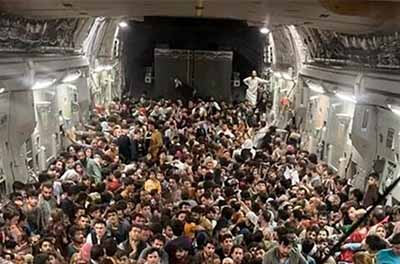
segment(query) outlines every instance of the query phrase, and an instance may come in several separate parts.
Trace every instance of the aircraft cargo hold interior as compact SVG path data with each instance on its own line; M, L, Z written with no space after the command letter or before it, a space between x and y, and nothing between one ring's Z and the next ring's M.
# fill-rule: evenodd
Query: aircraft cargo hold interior
M400 263L400 0L358 0L145 0L0 0L0 263L177 264L202 263L229 264Z

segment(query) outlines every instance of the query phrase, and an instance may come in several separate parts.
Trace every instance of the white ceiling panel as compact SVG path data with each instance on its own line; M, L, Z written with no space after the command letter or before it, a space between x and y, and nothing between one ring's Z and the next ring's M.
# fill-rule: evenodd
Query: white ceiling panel
M373 18L354 16L349 16L337 14L327 9L321 4L322 0L140 0L19 0L0 0L0 10L15 14L27 16L57 17L93 16L132 17L155 16L175 16L192 17L196 16L196 5L203 4L202 17L244 19L261 25L266 24L270 26L281 24L295 24L300 25L305 23L319 27L342 31L357 32L372 31L379 28L384 22ZM391 2L396 5L399 1L386 1L386 3Z

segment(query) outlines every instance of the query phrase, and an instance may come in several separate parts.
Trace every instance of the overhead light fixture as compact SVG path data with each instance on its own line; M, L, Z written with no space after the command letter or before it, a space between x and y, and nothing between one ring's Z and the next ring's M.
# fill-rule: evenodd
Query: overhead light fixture
M56 81L56 79L46 79L42 80L37 80L33 86L32 88L33 90L44 89L49 87L55 83Z
M270 31L267 27L263 27L260 29L260 33L264 34L268 34Z
M346 113L338 113L335 115L339 118L343 118L346 119L347 118L351 118L351 115Z
M122 21L119 23L119 27L124 28L128 27L128 23L124 21Z
M395 114L400 116L400 107L398 107L388 104L389 109Z
M356 97L354 95L350 95L342 93L336 93L336 96L344 101L352 102L352 103L356 104L357 102Z
M400 116L400 109L391 109L391 111L395 114Z
M113 67L112 65L100 65L96 67L94 71L96 72L107 71L111 70Z
M4 93L5 92L5 88L0 88L0 94Z
M63 83L70 83L75 81L80 78L82 74L81 71L76 71L78 72L71 73L64 77L62 80Z
M315 82L308 81L310 82L306 82L306 83L308 87L308 88L314 92L318 93L322 93L321 94L325 92L324 87L323 89L322 85L314 83Z

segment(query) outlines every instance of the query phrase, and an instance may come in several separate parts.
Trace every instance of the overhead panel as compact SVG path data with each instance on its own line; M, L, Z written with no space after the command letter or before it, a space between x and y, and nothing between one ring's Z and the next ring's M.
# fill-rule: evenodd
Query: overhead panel
M201 17L229 18L246 20L260 26L266 24L270 26L286 24L301 25L310 25L317 27L348 32L360 32L371 31L381 24L376 18L366 17L362 14L354 16L339 12L331 8L322 1L308 0L295 1L287 0L254 1L248 0L206 0L201 2L203 6ZM146 1L140 0L118 0L114 1L104 0L65 0L61 1L49 0L1 0L2 10L15 14L29 16L54 17L99 16L129 17L140 16L171 16L198 17L198 11L196 7L200 1L196 0L150 0Z
M324 82L329 87L333 87L337 86L341 89L344 89L353 91L356 80L358 73L356 72L341 70L338 69L317 67L311 66L306 66L302 68L300 73L302 76L308 79L320 81Z
M67 69L70 67L79 68L86 67L88 66L88 62L87 58L81 56L77 56L75 57L58 57L34 59L33 61L35 65L35 71L39 72L44 71L55 71Z
M369 73L364 75L361 81L364 91L371 93L379 94L394 99L395 97L398 101L400 98L400 92L398 88L399 86L400 78L398 75L376 74Z
M281 71L287 71L289 67L293 67L297 65L296 60L296 56L295 47L293 46L293 42L289 31L287 27L283 27L276 30L272 33L273 39L273 45L274 53L273 64L274 70Z
M11 60L0 60L0 80L5 80L3 81L11 80L15 80L17 79L21 81L28 81L27 79L25 80L25 76L27 69L27 64L21 59L13 60L15 59Z

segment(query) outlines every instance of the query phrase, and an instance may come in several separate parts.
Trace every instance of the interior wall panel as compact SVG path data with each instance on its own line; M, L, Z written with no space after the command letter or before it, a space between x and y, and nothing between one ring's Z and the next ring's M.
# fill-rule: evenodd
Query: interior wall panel
M232 94L231 89L232 64L233 54L232 52L224 52L202 51L194 51L194 78L193 85L198 94L201 98L208 98L212 97L219 101L221 100L226 101L231 101Z
M191 75L190 66L189 66L192 62L192 53L188 50L177 50L159 49L155 49L155 71L154 69L155 76L155 80L154 87L149 86L148 94L151 94L153 98L158 98L177 99L182 97L179 91L175 87L174 78L177 78L186 84L189 84L191 80Z

